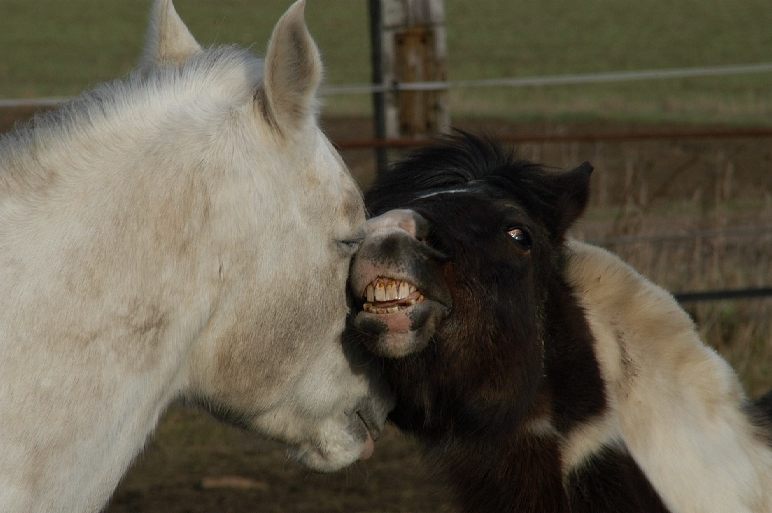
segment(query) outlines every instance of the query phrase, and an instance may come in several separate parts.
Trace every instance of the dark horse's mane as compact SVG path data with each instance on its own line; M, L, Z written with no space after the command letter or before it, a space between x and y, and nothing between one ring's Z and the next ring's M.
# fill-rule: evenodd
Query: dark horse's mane
M473 181L486 180L497 180L511 181L514 172L523 169L541 167L535 164L515 158L514 151L504 149L490 138L476 136L457 129L454 134L440 136L430 145L412 152L404 159L391 166L388 172L380 175L378 181L368 195L368 204L372 209L380 211L388 204L400 204L418 195L440 189L465 186Z
M506 150L490 138L476 136L457 129L455 133L439 137L435 143L415 151L380 175L366 196L366 203L371 214L377 215L394 208L402 208L416 197L439 190L469 187L473 184L486 184L492 186L489 191L494 190L518 202L531 211L549 219L554 215L552 206L557 202L557 190L547 177L555 176L554 169L535 163L517 158L515 150Z

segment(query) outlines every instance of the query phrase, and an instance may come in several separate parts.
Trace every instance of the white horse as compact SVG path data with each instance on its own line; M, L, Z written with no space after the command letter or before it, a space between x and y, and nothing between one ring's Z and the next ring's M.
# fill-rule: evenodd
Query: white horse
M302 0L294 4L278 23L269 43L265 63L236 47L201 49L168 0L157 0L142 64L128 78L103 85L0 141L0 512L96 512L102 507L170 402L180 397L207 405L214 413L292 446L301 462L321 471L339 468L372 451L372 434L381 428L392 400L381 384L340 341L348 309L345 288L351 256L361 236L365 215L360 193L341 160L316 124L315 97L322 71L318 52L305 26Z

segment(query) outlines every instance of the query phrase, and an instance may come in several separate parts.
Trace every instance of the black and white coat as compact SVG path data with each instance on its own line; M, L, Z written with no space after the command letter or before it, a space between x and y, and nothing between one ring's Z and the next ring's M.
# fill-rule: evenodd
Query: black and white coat
M573 513L772 513L772 407L765 413L747 400L732 368L715 352L702 343L690 318L668 292L653 284L608 251L564 237L587 203L591 165L563 173L551 172L533 164L515 160L492 143L464 134L414 154L378 179L365 201L375 217L368 222L367 236L352 265L351 290L357 313L350 321L349 334L378 355L398 401L390 420L418 438L448 478L464 512Z
M702 343L692 321L668 292L650 282L614 255L602 249L576 241L569 241L566 277L584 311L594 339L594 351L603 379L607 406L601 414L587 421L563 441L564 473L579 472L608 447L629 454L672 512L738 512L759 513L772 511L772 449L769 443L772 432L772 409L764 413L761 403L755 407L746 398L734 371L716 352Z

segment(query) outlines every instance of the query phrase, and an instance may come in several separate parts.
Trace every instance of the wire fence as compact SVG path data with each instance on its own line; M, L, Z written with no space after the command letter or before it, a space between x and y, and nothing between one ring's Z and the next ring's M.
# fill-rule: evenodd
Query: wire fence
M503 133L495 135L497 140L508 143L564 143L663 140L684 139L735 139L772 138L772 128L738 128L727 129L691 129L647 131L643 130L628 131L600 132L594 131L577 133L557 134L543 134L527 133L523 134ZM360 139L345 139L335 141L336 146L342 150L371 149L385 148L400 149L415 148L424 146L432 139L422 138L397 138L391 139L364 138Z
M738 239L744 239L748 241L757 241L763 238L772 236L772 225L762 226L751 226L735 226L729 229L691 230L680 233L674 233L654 235L629 235L587 240L588 242L604 247L618 248L622 246L639 244L656 245L667 243L680 243L702 239L715 239L725 241L733 239L742 244ZM676 300L682 303L688 303L744 299L756 299L772 297L772 286L729 288L695 291L686 291L672 293Z
M652 243L679 242L687 240L692 240L696 238L719 238L723 239L756 238L772 235L772 225L762 226L750 225L748 226L734 226L730 229L690 230L686 232L655 235L637 235L619 236L600 239L590 240L591 243L603 246L607 246L611 245L615 246L642 243Z
M731 76L772 72L772 63L761 63L708 67L700 67L627 71L616 71L596 73L551 75L527 77L514 77L422 82L395 82L391 84L353 84L333 85L323 88L322 95L351 95L381 93L396 91L426 91L450 89L473 88L507 87L511 88L561 86L568 85L595 84L640 81L723 76Z
M772 62L706 67L694 67L625 71L615 71L595 73L568 74L522 77L506 77L487 79L475 79L421 82L394 82L390 84L345 84L323 86L319 94L326 96L370 95L376 93L407 91L427 91L453 89L504 87L509 88L540 87L627 82L689 78L747 75L751 74L772 73ZM45 97L41 98L14 98L0 99L0 108L35 107L51 107L67 101L69 97Z
M677 301L684 303L725 300L746 299L772 297L772 287L761 287L759 288L728 289L704 291L675 293L673 295Z

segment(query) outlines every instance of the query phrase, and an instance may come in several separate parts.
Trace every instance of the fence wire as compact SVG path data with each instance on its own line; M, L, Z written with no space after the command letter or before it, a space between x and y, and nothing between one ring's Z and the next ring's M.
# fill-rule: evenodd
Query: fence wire
M524 77L507 77L488 79L476 79L424 82L395 82L391 84L344 84L324 86L319 93L325 96L368 95L372 94L405 91L426 91L451 89L503 87L509 88L538 87L624 82L740 75L767 73L772 73L772 63L761 63L723 66L627 71L615 71L598 73L570 74ZM52 107L67 101L67 97L0 99L0 108L39 107Z

